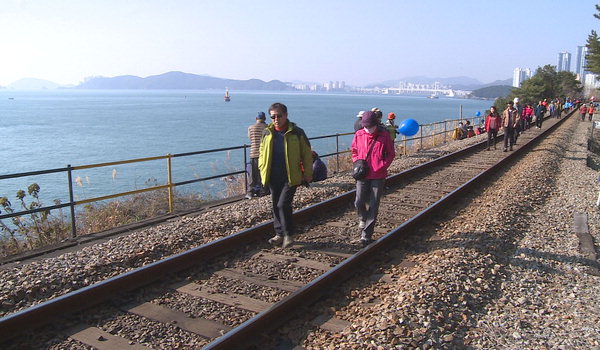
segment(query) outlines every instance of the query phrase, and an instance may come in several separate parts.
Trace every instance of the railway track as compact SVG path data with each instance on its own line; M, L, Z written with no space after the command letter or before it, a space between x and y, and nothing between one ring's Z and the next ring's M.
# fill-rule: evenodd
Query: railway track
M61 347L111 349L180 347L215 349L230 349L245 348L262 341L261 337L341 282L353 275L363 264L393 247L393 242L409 234L441 210L449 208L459 200L462 193L483 182L488 176L524 153L536 142L562 123L563 119L546 121L543 130L532 129L521 136L514 152L504 153L500 145L496 151L486 151L483 142L390 177L386 183L386 193L381 202L374 243L365 248L350 242L358 237L358 221L353 206L354 190L294 213L300 230L294 244L287 249L269 247L265 242L273 224L268 222L194 249L148 265L0 319L0 340L14 339L6 344L19 346L35 335L33 329L42 326L55 336L42 339L47 343L62 344ZM348 326L346 321L332 318L314 320L314 324L333 332Z

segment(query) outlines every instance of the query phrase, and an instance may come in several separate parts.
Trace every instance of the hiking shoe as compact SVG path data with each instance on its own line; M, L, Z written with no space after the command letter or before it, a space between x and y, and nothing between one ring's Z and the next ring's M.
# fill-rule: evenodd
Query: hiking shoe
M282 248L285 248L289 246L293 243L293 239L289 235L285 235L283 238L283 241ZM280 237L279 235L278 237Z
M272 245L278 245L282 243L283 239L283 237L279 235L276 235L274 236L268 240L268 243Z
M253 196L252 193L247 193L245 196L246 199L252 199Z
M349 242L352 244L362 244L363 239L361 238L357 238L352 240Z
M360 220L358 226L358 227L362 229L365 228L366 224L366 222L362 220Z
M361 238L360 241L361 245L364 247L365 247L372 243L373 242L375 241L372 239L365 238Z

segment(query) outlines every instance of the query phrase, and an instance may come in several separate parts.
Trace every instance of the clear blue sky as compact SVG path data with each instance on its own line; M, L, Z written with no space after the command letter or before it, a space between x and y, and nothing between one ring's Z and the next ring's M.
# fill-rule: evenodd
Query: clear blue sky
M344 80L347 84L358 85L418 75L433 77L469 76L485 83L510 78L515 67L534 68L548 64L557 65L557 52L568 51L575 55L576 45L584 45L592 28L600 32L600 21L594 18L596 0L567 0L501 1L467 0L463 1L423 0L77 0L0 0L0 85L7 85L21 78L30 77L50 80L62 84L75 84L90 76L138 75L142 77L176 71L226 78L318 82Z

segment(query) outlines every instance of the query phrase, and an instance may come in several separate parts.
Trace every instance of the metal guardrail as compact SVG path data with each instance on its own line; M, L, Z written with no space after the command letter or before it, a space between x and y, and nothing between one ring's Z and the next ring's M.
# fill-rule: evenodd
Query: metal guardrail
M0 220L10 218L42 212L48 212L52 210L69 207L71 220L71 234L73 238L77 237L77 231L75 206L147 192L166 189L168 193L168 207L170 213L174 211L174 187L242 174L246 173L246 165L248 161L247 149L251 147L245 144L240 146L222 148L158 156L76 166L67 165L66 167L28 172L0 175L0 181L7 179L64 172L67 176L67 185L69 196L69 202L27 210L9 213L0 215ZM74 199L73 171L119 165L159 160L167 160L167 184L160 185L102 196L78 200ZM201 178L177 182L173 182L172 171L172 159L176 158L234 150L243 150L243 170L229 172ZM424 148L423 140L432 138L432 146L447 142L449 132L451 134L460 121L472 119L474 125L476 117L450 120L419 125L419 135L414 137L408 137L403 136L402 140L396 139L395 144L402 144L404 156L408 154L408 148L416 142L420 142L420 149ZM336 156L336 172L339 172L340 156L352 152L348 149L340 150L340 137L354 135L351 133L339 133L308 138L312 140L335 138L336 144L335 152L320 155L321 159ZM244 187L247 191L248 181L245 177ZM439 140L440 135L443 135L443 141Z

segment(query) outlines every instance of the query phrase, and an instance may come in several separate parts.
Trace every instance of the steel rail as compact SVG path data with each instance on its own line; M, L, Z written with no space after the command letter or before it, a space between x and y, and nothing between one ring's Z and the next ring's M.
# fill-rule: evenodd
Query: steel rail
M574 113L572 112L545 130L533 139L463 184L376 241L340 263L327 272L286 297L266 310L258 314L204 347L205 350L232 349L240 349L247 348L256 341L257 335L267 330L273 329L291 317L298 310L311 302L315 301L327 291L354 275L355 271L363 266L365 262L387 250L391 244L421 226L433 215L455 204L455 200L459 199L466 192L483 182L487 177L531 148L560 125ZM485 141L443 157L447 161L484 146ZM389 178L389 182L396 183L409 174L425 169L419 165ZM444 160L439 158L424 164L428 167L433 167Z
M5 341L24 332L51 322L68 311L73 312L88 308L107 300L115 294L141 287L160 279L169 274L177 272L229 251L241 245L263 238L273 231L272 220L254 227L243 230L231 235L119 275L0 318L0 341ZM501 165L514 158L542 136L559 126L571 113L538 136L506 157L500 162L469 181L370 245L274 305L208 345L206 349L222 349L245 345L256 336L258 330L264 330L289 317L296 308L321 295L324 289L350 277L357 266L381 251L390 243L420 224L433 213L449 205L452 200L475 184L482 180L483 175L494 171ZM401 172L388 178L388 183L393 185L429 169L461 157L485 146L485 140L469 147L432 160ZM335 197L294 212L294 218L300 222L312 218L317 214L332 208L336 208L354 199L355 190L351 190Z

